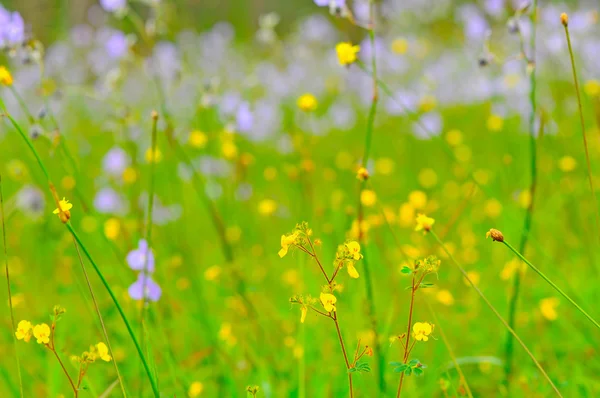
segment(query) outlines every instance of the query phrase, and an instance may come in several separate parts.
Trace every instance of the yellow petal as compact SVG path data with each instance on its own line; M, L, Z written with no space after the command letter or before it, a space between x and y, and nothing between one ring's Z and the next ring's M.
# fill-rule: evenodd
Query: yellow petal
M347 269L349 276L355 279L359 278L359 274L356 269L352 263L350 263L347 265Z
M303 306L301 309L301 323L304 323L305 321L306 316L308 311L307 307Z

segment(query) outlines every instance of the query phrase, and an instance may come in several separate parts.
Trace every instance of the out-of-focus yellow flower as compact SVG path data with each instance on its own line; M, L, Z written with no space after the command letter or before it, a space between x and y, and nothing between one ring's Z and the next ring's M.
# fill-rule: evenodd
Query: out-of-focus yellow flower
M502 206L502 205L498 200L494 199L490 199L485 202L484 209L485 215L491 218L495 218L499 217L502 212L503 207Z
M398 38L394 40L393 41L391 45L392 52L393 52L400 55L404 55L408 50L409 44L407 40L403 38Z
M33 334L36 339L38 344L48 344L50 340L49 341L50 333L50 328L47 324L43 323L44 324L39 324L34 327L33 330Z
M309 93L307 93L300 96L297 101L297 106L302 110L306 112L310 112L316 110L318 104L317 100L315 96Z
M66 190L71 190L75 187L76 183L76 180L71 176L66 176L62 178L61 182L61 186Z
M99 342L96 346L97 356L103 360L107 362L111 361L112 357L109 355L109 351L107 346L104 342Z
M290 246L294 244L296 240L298 235L297 233L292 233L294 234L286 235L282 235L281 240L281 248L279 252L278 251L278 255L282 258L287 254L289 247Z
M277 208L277 202L276 202L272 199L262 199L258 205L258 212L264 216L269 216L274 213Z
M502 130L504 123L504 121L502 117L498 115L494 114L493 114L488 117L487 124L487 129L493 132L498 132Z
M189 133L188 141L190 145L196 148L203 148L205 147L208 140L207 135L204 133L198 130L194 130Z
M238 151L237 147L233 141L229 140L223 143L221 148L222 150L223 156L228 159L233 159L238 156Z
M459 145L462 143L463 139L461 131L456 129L451 129L453 130L448 131L446 135L446 141L447 141L449 145L454 147Z
M309 308L305 305L304 304L301 308L301 323L304 323L307 315L308 309Z
M372 207L377 201L377 197L376 193L372 190L362 190L360 197L361 202L364 206L368 207Z
M137 172L134 168L130 167L127 167L123 172L122 178L123 178L124 183L128 184L132 184L133 183L137 180Z
M427 322L416 322L413 326L413 332L415 340L420 341L428 341L429 339L428 335L429 336L432 332L434 328L434 325Z
M595 97L599 95L600 95L600 81L596 80L597 79L593 79L585 82L584 86L584 90L587 95L591 97Z
M152 148L148 148L146 152L145 153L145 159L147 163L157 163L161 161L162 159L162 154L160 150L161 149L155 148L154 152Z
M337 302L337 298L332 294L328 293L323 293L323 291L320 295L320 300L325 310L325 311L329 312L336 311L335 303Z
M416 218L417 226L416 224L415 231L420 231L422 230L426 232L430 231L432 226L435 222L435 219L426 216L425 214L419 213Z
M429 168L428 168L421 170L418 175L418 180L419 184L425 188L430 188L434 187L437 183L438 182L438 178L436 173L433 169Z
M11 74L7 68L3 66L0 66L0 83L7 86L11 86L13 83L13 78Z
M120 230L121 225L119 220L118 219L113 217L113 218L108 219L104 224L104 233L107 238L112 240L116 240L119 236Z
M18 340L24 340L25 342L29 342L32 334L32 323L26 320L21 320L18 324L15 334Z
M450 291L444 289L439 291L436 296L437 300L442 304L447 306L451 306L454 302L454 298Z
M437 105L437 101L435 97L431 95L425 95L425 96L421 98L419 105L420 110L425 113L434 110Z
M541 300L539 304L541 313L542 313L543 317L550 321L554 321L558 318L558 314L556 309L560 301L555 297L551 297L547 298Z
M336 51L339 63L339 64L343 66L353 64L357 59L357 54L360 50L360 45L353 45L348 42L341 42L336 45Z
M369 178L369 174L368 170L364 167L360 167L357 172L357 179L361 181L364 181L368 179Z
M409 193L408 199L411 205L416 209L421 209L425 207L427 203L427 195L424 191L416 190Z
M200 396L204 390L204 384L198 381L194 381L190 386L188 391L188 395L190 398L194 398Z
M575 159L573 157L569 156L565 156L559 159L558 165L559 169L564 172L568 172L572 171L577 167L577 163Z

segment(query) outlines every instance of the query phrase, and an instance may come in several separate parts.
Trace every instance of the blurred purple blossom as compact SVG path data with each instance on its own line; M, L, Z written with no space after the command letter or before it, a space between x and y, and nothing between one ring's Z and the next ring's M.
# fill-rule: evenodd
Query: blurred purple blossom
M159 285L148 275L142 272L138 276L137 280L128 288L128 293L132 299L137 300L147 299L155 302L159 300L162 294L162 291Z
M241 132L247 132L251 130L253 126L254 122L254 118L252 113L248 102L244 101L239 106L236 115L236 120L237 130Z
M13 47L23 42L25 38L25 27L23 19L18 12L10 12L0 5L0 48L8 46Z
M103 9L108 12L114 12L119 11L125 9L127 2L126 0L100 0L100 4Z
M107 152L103 159L102 164L104 171L109 174L113 176L121 176L126 167L128 167L130 163L130 159L128 154L122 148L118 147L114 147Z
M126 209L125 204L122 198L116 191L111 188L102 188L96 195L94 199L94 205L97 211L104 214L110 213L117 214L121 214L125 213Z
M422 139L427 139L436 136L440 135L442 131L442 119L439 113L435 112L429 112L429 113L422 115L418 122L413 123L413 129L416 137Z
M126 35L120 31L114 31L110 36L106 42L104 47L109 57L117 59L122 57L127 54L128 48L128 43Z
M154 255L152 251L148 246L146 239L140 239L138 243L138 248L133 250L128 253L126 259L127 263L131 269L139 271L146 271L152 273L155 269L155 260Z

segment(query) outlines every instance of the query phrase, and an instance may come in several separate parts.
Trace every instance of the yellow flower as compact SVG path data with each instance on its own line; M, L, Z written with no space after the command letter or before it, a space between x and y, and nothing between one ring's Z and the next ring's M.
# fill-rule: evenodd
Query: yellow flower
M107 238L111 240L116 240L119 235L121 226L119 221L118 219L113 217L107 220L104 225L104 233Z
M587 95L591 97L595 97L599 95L600 95L600 81L593 79L592 80L588 80L584 85L584 90Z
M422 230L427 232L430 231L432 226L435 222L435 220L421 213L419 213L416 218L417 226L416 224L415 231L420 231Z
M356 269L352 261L347 264L347 270L350 277L355 279L359 278L359 274Z
M364 167L360 167L357 172L357 179L361 181L364 181L368 179L369 178L369 174L368 170Z
M153 149L152 148L148 148L145 154L145 159L147 163L157 163L161 161L162 159L162 155L161 151L157 148L153 151Z
M43 323L44 324L39 324L34 327L33 330L33 334L36 339L38 344L48 344L50 340L50 328L47 324Z
M194 398L200 396L204 390L204 384L198 381L194 381L190 386L188 391L188 395L190 398Z
M23 340L28 343L31 337L32 328L32 324L28 321L24 320L21 320L18 325L15 334L18 340Z
M258 212L262 215L269 216L273 214L276 211L277 207L277 202L271 199L264 199L259 203L258 208Z
M439 302L444 305L449 306L453 304L454 304L454 298L449 290L441 290L437 293L436 297Z
M307 315L308 309L308 307L304 305L304 306L301 307L301 323L304 323Z
M57 214L63 223L65 223L69 220L71 216L69 210L74 206L70 203L63 196L63 199L59 201L59 208L56 208L53 212L53 214ZM61 211L62 209L62 213L61 215Z
M293 233L295 234L287 235L282 235L281 240L281 247L282 247L278 253L281 259L282 258L287 254L290 245L293 245L297 237L297 233Z
M11 74L6 67L2 66L0 66L0 83L4 85L9 86L13 84L13 78Z
M415 340L420 341L428 341L429 339L428 335L429 336L432 332L434 328L434 325L426 322L416 322L413 326L413 331Z
M336 50L338 58L339 64L343 66L353 64L357 59L357 54L360 50L360 45L353 45L348 42L341 42L336 45Z
M540 301L540 310L544 318L550 321L554 321L558 318L558 314L555 308L559 305L559 300L555 297L551 297L549 298L545 298Z
M407 40L403 38L397 38L392 42L391 46L392 52L401 55L405 54L408 50L409 44Z
M495 132L501 131L503 127L504 123L504 121L502 117L498 115L494 114L493 114L491 115L490 115L487 121L487 126L488 130Z
M335 303L337 302L337 298L332 294L328 293L321 293L320 296L320 300L325 310L325 311L329 312L336 311Z
M100 343L96 344L97 356L101 358L103 360L107 362L109 362L112 358L109 354L108 348L106 344L102 342L98 342Z
M134 168L130 167L127 167L123 172L122 178L123 178L124 183L129 184L131 184L135 182L137 178L137 172Z
M189 136L188 141L190 145L197 148L204 148L208 140L206 134L198 130L193 130L195 131L190 132Z
M297 101L297 106L302 110L308 112L314 111L317 107L318 103L317 100L314 95L310 94L311 93L306 93L299 97Z
M573 157L569 156L564 156L559 160L558 165L559 169L564 172L568 172L572 171L577 167L577 163L575 159Z
M372 190L364 190L361 192L360 199L362 204L367 207L372 207L377 201L377 197L376 193Z
M349 250L354 260L359 260L363 257L362 256L360 252L360 245L358 242L354 241L350 241L350 242L345 243L346 248Z

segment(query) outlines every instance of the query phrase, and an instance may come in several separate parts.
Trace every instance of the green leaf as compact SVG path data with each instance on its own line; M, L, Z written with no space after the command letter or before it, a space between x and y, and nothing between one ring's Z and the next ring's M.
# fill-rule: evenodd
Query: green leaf
M388 363L391 365L394 366L400 366L404 365L404 363L396 361L393 361Z
M428 283L424 282L419 285L420 288L431 288L436 286L432 283Z
M423 369L419 367L415 367L413 370L414 374L417 376L418 376L422 375L424 371L423 370Z
M412 269L410 267L406 266L402 267L402 268L400 272L404 274L408 274L407 275L412 273Z
M407 376L410 376L412 374L412 370L414 370L410 367L407 367L404 372Z
M408 365L404 364L402 364L402 365L394 369L394 372L399 373L401 373L404 372L408 367L409 369Z
M353 373L357 371L357 368L355 367L348 369L348 373Z
M412 367L416 366L419 362L419 360L417 359L413 359L407 364Z

